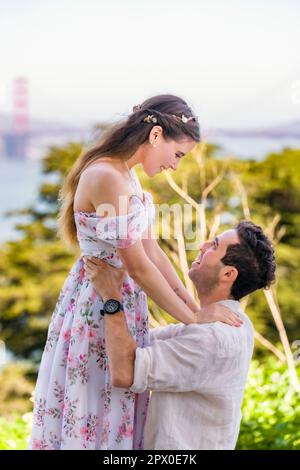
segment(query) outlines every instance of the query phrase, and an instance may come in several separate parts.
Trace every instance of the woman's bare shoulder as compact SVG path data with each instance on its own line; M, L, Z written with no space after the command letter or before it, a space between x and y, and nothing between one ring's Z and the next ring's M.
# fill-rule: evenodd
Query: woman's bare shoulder
M98 184L100 182L103 184L108 184L115 181L121 182L124 178L124 171L120 170L120 165L115 164L105 161L99 162L89 165L82 173L80 179L81 180L90 185L94 184Z
M128 195L129 193L128 183L126 179L126 174L124 175L119 166L106 162L102 162L100 163L96 163L85 169L81 175L78 187L80 194L84 195L95 208L104 203L111 204L115 206L118 205L120 195Z

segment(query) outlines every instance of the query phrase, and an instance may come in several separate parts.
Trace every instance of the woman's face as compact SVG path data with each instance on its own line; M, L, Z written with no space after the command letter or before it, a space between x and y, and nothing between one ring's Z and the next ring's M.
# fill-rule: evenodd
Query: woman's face
M153 176L160 172L170 168L175 171L177 168L181 158L186 154L191 151L196 144L195 140L185 137L178 142L173 140L167 141L163 138L161 126L154 126L149 135L149 141L145 146L144 157L142 163L144 170L148 176Z

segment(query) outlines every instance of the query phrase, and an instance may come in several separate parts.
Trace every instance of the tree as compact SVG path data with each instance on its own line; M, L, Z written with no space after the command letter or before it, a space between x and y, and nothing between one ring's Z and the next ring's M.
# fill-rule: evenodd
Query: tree
M197 149L183 159L174 177L174 182L197 202L201 202L203 190L208 185L213 185L206 198L206 211L207 233L202 235L207 237L218 228L225 229L244 217L241 196L234 181L240 181L246 189L253 220L265 226L271 223L277 213L280 218L278 227L286 230L276 248L278 267L278 299L290 339L298 339L300 334L300 316L295 299L299 293L298 274L300 247L299 224L300 211L298 203L300 190L297 184L300 170L299 151L285 150L281 153L269 156L262 162L245 161L234 159L225 160L217 157L218 149L215 145L206 145L205 159L200 157ZM69 252L57 237L58 193L65 175L83 150L82 143L70 143L63 147L51 147L43 162L43 174L51 176L51 181L44 183L40 188L36 204L20 212L30 215L30 223L17 226L24 236L19 240L3 244L0 253L0 285L1 337L12 352L23 357L39 359L45 343L48 325L64 281L77 255ZM257 291L249 300L247 311L253 320L257 330L276 343L280 339L262 293ZM185 203L170 185L163 173L150 180L138 169L143 186L152 192L155 203ZM179 274L185 279L181 269L176 242L172 239L159 241L166 252L174 262ZM169 317L150 301L153 325L158 321L168 321ZM187 252L187 263L191 263L196 254L196 250Z

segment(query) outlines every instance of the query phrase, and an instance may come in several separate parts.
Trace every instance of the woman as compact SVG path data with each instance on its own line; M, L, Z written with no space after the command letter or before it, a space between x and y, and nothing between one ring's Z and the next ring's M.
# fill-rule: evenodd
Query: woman
M150 193L143 192L133 169L135 165L141 163L149 177L169 168L176 169L182 156L189 152L200 139L198 123L185 101L173 95L160 95L151 98L135 108L127 120L116 125L105 134L97 145L79 158L67 177L62 193L63 202L59 218L60 232L67 241L79 243L82 255L95 255L116 267L123 265L128 273L122 291L122 299L128 327L140 347L148 346L148 328L147 294L162 308L185 324L205 320L204 311L198 312L198 307L183 285L167 257L154 239L146 236L154 219L154 207ZM103 305L101 298L97 296L85 274L82 256L75 262L64 284L51 320L36 387L33 426L29 449L141 449L143 445L143 428L147 410L148 394L136 395L125 389L113 388L111 384L105 347L104 328L100 311ZM239 321L235 314L224 313L223 318L214 318L238 326ZM110 214L112 207L116 212Z

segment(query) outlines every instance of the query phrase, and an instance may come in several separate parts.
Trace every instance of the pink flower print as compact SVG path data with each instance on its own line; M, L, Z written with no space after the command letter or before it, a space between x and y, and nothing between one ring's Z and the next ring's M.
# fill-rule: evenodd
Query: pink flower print
M133 434L133 428L131 425L127 425L124 421L119 427L118 432L118 436L122 438L127 437L131 437Z
M106 445L108 444L110 428L110 422L106 417L103 421L102 433L101 434L100 443Z
M116 439L117 442L121 442L125 437L132 437L133 435L133 427L132 418L130 414L130 410L126 401L122 400L121 399L122 408L124 413L122 417L122 421L119 427L118 426L118 431Z
M125 295L126 294L131 294L133 293L133 289L130 283L128 283L124 282L123 285L122 289Z
M78 282L82 282L82 281L85 277L85 271L84 266L82 266L79 271Z
M33 450L41 450L43 445L42 440L36 439L34 439L33 442Z
M73 353L69 353L68 358L68 365L73 366L74 366L75 360L74 354Z
M108 359L106 354L105 341L104 339L98 338L98 339L95 345L95 349L93 348L97 356L97 360L96 361L101 369L106 370L108 366Z
M97 337L97 333L96 329L91 327L90 325L88 328L88 338L92 339L96 339Z
M55 382L54 395L56 399L57 397L58 402L61 403L64 401L64 387L63 387L59 384L57 380Z
M125 432L125 437L129 437L133 436L133 426L128 426Z
M87 354L80 354L78 359L77 357L76 362L76 366L72 368L73 367L68 367L68 376L70 380L71 385L75 383L78 377L80 379L81 383L81 384L85 384L88 382L89 378L89 374L88 359Z
M136 316L135 317L137 322L140 322L141 320L141 314L140 310L136 310Z
M75 305L75 300L72 298L68 304L67 307L67 311L71 313L73 313Z
M64 402L63 402L61 407L62 411L63 414L67 413L69 409L69 407L68 403Z
M64 356L62 360L60 365L64 367L67 365L69 350L69 341L65 341L63 344L63 352Z
M45 398L41 398L37 399L36 397L35 401L34 412L34 421L37 426L43 426L44 424L44 419L46 411L46 400Z
M80 433L83 437L86 437L88 434L88 428L87 426L83 426L82 428L81 426Z
M82 342L84 340L85 334L85 327L84 323L77 322L77 326L73 327L72 331L73 333L80 342Z
M92 290L91 299L93 303L97 298L97 293L95 289Z
M71 330L69 328L67 331L66 329L63 333L64 342L65 341L69 341L70 339L71 334Z
M112 254L106 256L101 259L104 261L110 260L114 257L114 253L110 253Z
M78 222L79 220L79 226L82 227L89 229L89 225L86 215L79 215Z
M94 442L96 441L97 429L99 425L99 420L98 416L91 413L88 414L88 415L84 417L84 424L80 429L80 433L83 438L83 447L88 448L89 443Z

